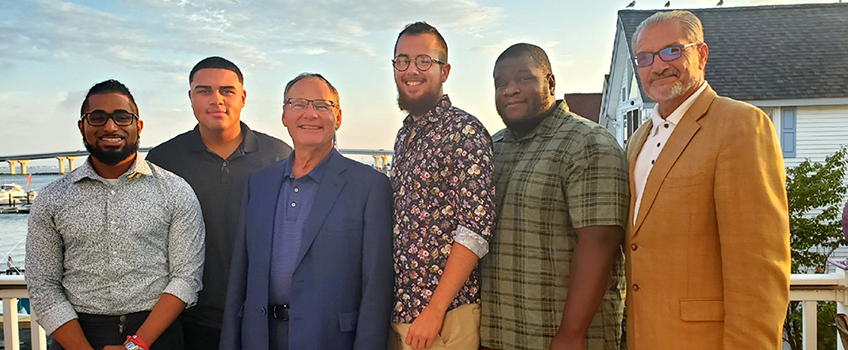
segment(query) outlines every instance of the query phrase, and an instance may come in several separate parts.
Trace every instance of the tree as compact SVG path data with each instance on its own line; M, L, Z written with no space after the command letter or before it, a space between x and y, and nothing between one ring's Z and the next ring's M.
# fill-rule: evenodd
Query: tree
M792 264L792 273L822 273L827 270L827 260L838 247L846 245L840 222L843 202L847 190L844 180L848 164L848 150L843 146L839 151L827 157L824 162L812 162L808 159L796 167L787 169L787 190L790 221ZM836 308L834 302L818 303L818 349L836 349L836 333L834 319ZM790 302L784 327L784 339L792 350L802 350L802 315L800 302Z

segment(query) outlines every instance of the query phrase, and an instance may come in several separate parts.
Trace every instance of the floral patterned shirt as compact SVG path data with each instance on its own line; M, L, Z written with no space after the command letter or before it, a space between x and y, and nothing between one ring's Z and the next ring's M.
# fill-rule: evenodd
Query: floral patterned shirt
M445 94L434 108L416 122L411 115L406 117L396 139L393 158L394 164L391 178L394 191L395 305L393 315L393 323L412 323L429 303L443 272L454 242L461 244L482 258L487 252L495 216L491 137L478 119L464 111L453 106ZM466 304L479 303L479 274L476 267L447 310Z

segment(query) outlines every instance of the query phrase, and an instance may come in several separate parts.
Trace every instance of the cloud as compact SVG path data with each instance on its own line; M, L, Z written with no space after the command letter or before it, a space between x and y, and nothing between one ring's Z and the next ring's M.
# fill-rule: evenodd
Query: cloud
M57 0L36 0L32 2L14 2L7 4L9 16L0 22L0 59L64 62L97 59L135 69L156 73L184 72L191 66L178 60L186 55L222 54L243 64L276 67L282 66L279 53L317 55L340 53L377 57L372 34L398 31L407 23L424 19L443 30L449 30L455 35L477 35L494 25L501 16L500 9L465 0L364 0L355 2L319 0L305 2L294 0L275 1L221 0L204 2L188 0L126 0L112 3L108 6L89 6Z

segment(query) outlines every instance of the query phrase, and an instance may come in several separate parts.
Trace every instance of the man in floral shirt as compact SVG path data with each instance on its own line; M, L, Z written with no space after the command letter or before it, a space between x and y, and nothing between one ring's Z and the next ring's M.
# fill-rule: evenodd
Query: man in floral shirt
M494 190L492 180L492 143L488 132L475 117L453 106L442 88L451 68L447 61L447 45L437 30L426 23L418 22L407 26L398 36L393 62L400 109L409 113L397 135L394 152L394 169L391 177L394 189L395 305L393 315L393 349L477 349L479 345L480 300L479 293L479 277L476 267L478 260L486 254L494 220Z

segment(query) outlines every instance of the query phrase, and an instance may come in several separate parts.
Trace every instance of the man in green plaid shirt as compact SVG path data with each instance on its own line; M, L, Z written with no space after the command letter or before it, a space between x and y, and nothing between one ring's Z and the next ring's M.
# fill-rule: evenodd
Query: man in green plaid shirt
M602 127L569 111L566 103L555 99L555 81L547 55L540 47L529 44L515 44L499 55L494 68L495 97L497 109L507 127L493 136L497 218L496 230L490 243L490 254L481 260L482 304L481 344L484 349L591 349L618 350L621 338L624 280L622 244L629 205L629 192L626 160L623 151L614 138Z

